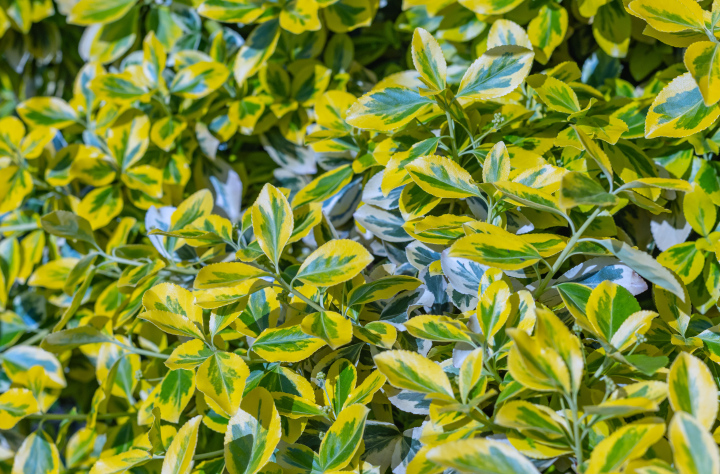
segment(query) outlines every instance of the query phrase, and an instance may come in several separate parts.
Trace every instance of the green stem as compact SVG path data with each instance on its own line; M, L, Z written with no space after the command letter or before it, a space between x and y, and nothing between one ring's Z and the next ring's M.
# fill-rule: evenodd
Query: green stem
M25 417L25 419L46 421L51 420L59 420L82 421L86 420L89 414L33 414ZM123 417L132 416L136 415L136 412L125 412L121 413L113 413L97 414L97 420L108 420Z
M448 123L449 133L452 147L453 159L456 162L460 161L459 160L457 146L454 128L454 121L451 116L447 109L445 112Z
M297 291L293 289L291 285L289 285L284 281L280 275L276 273L274 276L275 280L285 289L302 300L304 302L315 309L320 312L326 312L326 309L316 303L308 298L304 295Z
M105 258L114 262L131 266L142 266L144 263L118 257L108 254L97 247L101 255ZM161 271L184 274L192 275L196 275L199 270L191 268L184 268L178 267L173 265L173 266L163 268Z
M568 398L568 403L570 407L572 413L572 417L574 445L573 448L577 462L578 470L579 473L580 466L584 463L582 448L582 438L580 434L578 411L577 403L576 399L572 399Z
M580 227L572 236L548 273L540 284L535 293L534 297L537 299L544 293L545 289L551 280L562 265L586 229L599 214L602 210L598 206Z
M158 353L156 352L145 350L137 348L123 344L119 342L112 342L115 344L130 352L140 355L144 355L150 357L165 359L169 359L170 355Z

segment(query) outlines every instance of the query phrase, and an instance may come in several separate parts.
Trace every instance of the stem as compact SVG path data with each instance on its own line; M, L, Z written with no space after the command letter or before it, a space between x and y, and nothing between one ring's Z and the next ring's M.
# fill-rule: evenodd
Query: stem
M454 128L454 121L451 116L448 110L444 111L448 122L449 132L452 147L453 159L455 162L459 161L457 146Z
M294 289L284 281L280 275L276 273L274 276L276 281L285 289L302 300L304 302L315 309L320 312L326 312L326 309L319 305L302 294Z
M582 442L582 438L580 435L577 403L576 400L568 398L568 403L570 407L572 413L573 435L574 440L574 444L573 448L577 462L578 471L583 462Z
M599 214L603 209L597 207L581 226L573 235L554 264L537 289L534 296L536 300L543 294L550 281L562 265L569 254L586 229Z
M61 420L82 421L86 420L89 414L33 414L25 417L26 419L47 421L48 420ZM136 415L136 412L127 412L123 413L118 412L118 413L97 414L97 420L105 420Z
M144 263L113 256L106 253L96 246L101 255L105 258L114 262L131 266L142 266ZM173 266L163 268L159 271L164 271L185 274L192 275L196 275L198 272L198 270L191 268L184 268L178 267L173 265Z
M130 352L140 355L144 355L150 357L165 359L169 359L169 355L146 350L140 349L130 346L117 342L112 342Z

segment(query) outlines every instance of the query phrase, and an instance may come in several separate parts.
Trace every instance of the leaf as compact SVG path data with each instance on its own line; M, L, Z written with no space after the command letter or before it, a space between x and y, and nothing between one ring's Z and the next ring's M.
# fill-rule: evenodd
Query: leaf
M616 472L632 460L642 457L648 449L662 438L666 427L660 418L647 418L622 427L601 441L594 449L589 460L588 474L595 474Z
M590 239L586 239L604 247L641 276L658 286L674 294L684 301L685 293L683 289L670 272L658 264L654 259L644 252L633 248L622 242L611 239L602 240Z
M168 449L163 462L161 474L188 474L191 472L193 457L196 449L199 427L202 420L202 416L196 416L183 425L174 438Z
M354 241L344 239L328 241L308 256L298 270L295 279L309 285L322 286L326 287L338 284L353 278L374 260L371 254L360 244Z
M318 337L327 343L332 349L336 349L351 342L352 336L352 323L337 312L328 311L326 312L318 312L307 315L302 321L301 326L302 331L308 335Z
M447 67L446 62L439 44L431 34L422 28L416 28L413 34L412 43L412 56L414 67L420 74L423 81L431 90L440 91L444 90L446 86Z
M124 72L115 74L105 74L97 77L92 80L90 88L101 99L117 103L126 104L139 100L146 100L151 91L143 84L137 82L137 77L133 75L129 70Z
M516 0L497 0L493 1L489 0L461 0L459 3L468 9L479 15L497 15L508 12L516 8L522 1Z
M687 48L684 58L684 62L688 70L697 84L704 100L704 105L711 106L720 101L720 46L716 43L708 41L701 41L692 44Z
M473 438L475 439L454 440L431 449L427 453L428 459L445 467L454 469L464 472L483 474L538 474L539 472L532 463L511 446L496 440L484 438Z
M55 211L42 217L41 224L44 230L49 233L61 237L83 241L93 244L95 241L93 231L89 222L85 219L67 211Z
M173 350L169 358L165 361L165 365L171 369L192 369L198 366L214 354L212 350L208 348L204 342L198 339L194 339L182 344Z
M607 342L611 340L620 327L632 314L640 311L640 306L630 292L623 287L609 281L603 281L593 290L588 300L585 310L588 320L592 326L593 330Z
M502 426L512 428L523 431L541 433L551 439L556 438L563 437L569 428L566 421L560 416L552 410L545 406L533 404L525 401L511 401L501 407L495 418L495 422Z
M396 387L423 393L434 398L454 400L453 391L448 378L439 365L417 353L403 350L392 350L383 352L375 356L374 360L378 370L387 377L389 383Z
M686 220L694 230L703 236L708 236L712 232L716 222L717 216L717 208L713 203L709 195L702 190L698 185L692 192L687 193L683 202L683 209Z
M264 253L277 268L280 257L292 233L294 225L293 214L291 207L284 195L276 187L266 183L252 208L253 229L259 244Z
M280 35L279 21L275 20L271 20L263 23L254 29L243 45L240 49L235 59L233 74L238 85L244 84L247 79L253 75L274 52ZM208 15L208 11L206 9L203 14Z
M720 114L720 107L716 104L709 107L705 105L702 93L692 76L692 73L688 72L673 79L655 98L647 114L645 124L645 138L664 137L680 138L688 136L703 130L713 124Z
M0 213L4 214L20 207L24 199L33 190L32 178L31 173L16 166L9 166L0 170Z
M230 1L224 0L207 0L198 7L198 13L205 17L222 22L241 23L253 23L263 12L262 5L254 2L238 1L234 0Z
M538 210L562 214L557 198L550 194L544 192L519 183L511 182L493 183L498 190L511 199L521 204Z
M706 429L711 429L714 424L718 409L717 386L709 369L701 360L686 352L681 352L671 366L668 375L669 399L673 411L687 413L695 418Z
M480 195L479 191L472 181L471 175L463 168L449 158L435 155L431 155L418 158L405 166L405 170L409 173L415 183L426 192L434 196L442 198L463 198Z
M263 270L241 262L229 262L227 263L221 263L211 264L204 267L199 271L194 282L195 289L209 289L227 287L231 287L248 280L260 277L266 274Z
M307 334L303 332L300 325L297 325L284 328L269 328L264 330L253 343L251 348L258 355L269 362L297 362L308 358L325 344L323 340Z
M150 138L153 143L165 151L170 151L173 147L177 139L187 127L187 123L184 121L176 117L164 117L153 123L150 133Z
M359 339L370 344L386 349L390 349L396 341L397 337L397 331L394 326L388 323L380 321L377 321L368 323L363 326L353 326L353 334Z
M43 339L42 348L47 351L59 354L68 350L88 344L95 344L115 341L110 336L102 333L93 326L80 326L80 327L54 332L48 335Z
M172 214L170 220L170 226L169 230L172 231L183 229L200 218L204 216L210 215L213 207L213 197L209 190L205 189L196 192L182 202Z
M12 474L38 473L47 474L59 474L61 466L58 449L48 434L41 430L37 430L26 437L15 454L14 460L12 466Z
M684 31L690 29L695 29L704 30L705 24L702 8L697 4L689 0L667 0L660 3L654 3L649 0L634 0L627 6L628 10L636 16L643 19L653 28L658 31L670 33Z
M476 314L478 324L486 340L491 340L496 333L502 328L510 315L512 308L508 301L511 295L509 287L503 280L492 282L482 293L479 300Z
M351 107L347 114L346 122L354 127L379 131L390 131L401 127L427 111L432 101L416 92L409 89L394 87L376 89L359 98Z
M68 17L68 22L79 25L88 25L109 23L122 18L135 4L135 0L114 0L110 1L104 0L82 0L74 5Z
M291 0L284 7L280 15L280 25L283 29L295 34L300 34L306 31L320 30L321 26L320 20L318 14L318 3L312 0L308 1Z
M556 4L550 3L542 6L537 14L530 22L527 27L528 37L538 53L536 59L544 65L548 62L553 52L564 41L568 28L568 14L566 9Z
M448 256L452 257L469 259L484 265L492 266L506 270L513 270L525 268L534 264L540 260L541 256L533 246L527 243L521 238L502 229L493 226L490 233L477 233L458 239L450 248Z
M525 30L519 25L512 21L504 19L498 19L493 22L488 35L487 45L489 50L497 46L510 45L515 45L522 46L528 49L532 49L532 45Z
M528 77L527 82L535 91L546 106L551 110L557 111L562 113L571 114L578 112L581 110L577 96L570 86L559 80L549 76L541 74L537 74Z
M496 47L487 51L469 67L463 76L456 97L460 99L464 98L472 100L487 100L501 97L511 92L522 83L527 76L532 66L534 56L533 52L523 47L514 45Z
M57 260L53 260L41 266L35 270L28 280L28 286L38 286L50 289L63 289L67 278L72 270L79 261L74 258L62 258Z
M510 156L504 143L502 141L495 144L486 157L483 166L483 181L486 183L495 183L509 180L511 168Z
M249 375L248 367L241 357L234 353L219 351L207 359L198 368L196 381L197 389L207 396L221 412L229 416L235 415L240 407L246 380Z
M677 412L670 423L668 431L668 439L673 450L675 466L680 474L699 474L709 472L717 472L720 468L720 453L713 437L697 419L684 412Z
M147 311L164 311L179 314L200 325L203 325L202 310L200 307L194 305L194 297L192 293L184 288L178 285L170 283L163 283L154 286L143 295L143 305Z
M369 409L362 405L356 404L345 408L339 415L325 435L319 449L319 465L322 472L330 472L340 470L350 462L358 449L362 438Z
M194 99L198 99L204 97L218 89L226 80L229 77L230 73L226 66L217 62L199 62L182 69L177 73L169 87L170 92L183 98Z
M240 408L228 423L224 444L226 468L230 474L255 474L261 470L271 457L281 437L281 420L271 395L265 388L259 387L252 390L242 401Z
M93 190L84 197L77 208L78 216L89 222L93 230L106 226L114 218L123 210L124 203L119 186L105 186Z
M138 318L143 319L150 322L159 329L169 334L173 334L186 337L190 337L204 340L204 336L202 330L188 317L183 315L160 310L151 310L139 314Z
M623 58L627 56L630 43L632 25L631 18L622 2L614 0L601 6L598 10L593 23L593 34L598 44L607 55L616 58Z
M695 242L687 242L685 243L673 246L660 254L657 259L658 263L674 272L685 284L690 284L702 273L705 263L704 253L696 248Z
M403 325L412 336L433 341L448 342L471 342L470 332L464 323L445 316L421 315L412 318Z
M31 391L23 388L12 388L0 395L0 429L5 430L10 430L21 420L26 416L34 413L38 411L38 405Z
M76 112L69 104L60 98L52 97L34 97L25 101L18 105L17 111L21 118L31 127L52 127L60 129L65 128L75 123L78 119Z
M570 393L573 389L573 381L569 370L563 357L552 347L545 343L549 341L538 338L532 338L523 330L513 328L506 331L515 344L511 347L508 358L508 368L513 378L527 388L539 391L559 391Z
M139 466L151 460L152 456L147 451L139 449L132 449L112 456L105 457L98 460L90 471L91 474L113 474L125 472L135 466Z
M195 372L191 370L178 369L176 370L170 370L165 376L159 386L159 390L154 400L154 406L159 408L162 415L162 419L171 423L177 423L185 408L192 398L195 392Z
M292 203L293 208L296 209L305 205L324 201L328 198L336 194L342 189L349 184L352 179L353 171L351 166L341 166L319 176L309 183L294 196Z
M562 208L567 209L583 205L590 205L604 207L611 207L617 204L618 198L614 195L607 192L599 183L588 176L578 172L570 172L563 175L560 190L559 203Z
M415 277L399 275L380 278L380 279L363 284L352 289L347 298L347 307L370 303L374 301L383 300L402 292L413 290L423 283Z

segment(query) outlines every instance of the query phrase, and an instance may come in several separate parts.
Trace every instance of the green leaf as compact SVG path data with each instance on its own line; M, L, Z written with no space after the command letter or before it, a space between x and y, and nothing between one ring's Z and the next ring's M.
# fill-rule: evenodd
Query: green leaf
M89 222L85 219L71 212L65 211L55 211L42 217L41 222L43 229L50 234L65 238L84 241L94 245L95 241L93 231Z
M589 205L604 207L610 207L615 206L618 202L618 198L614 195L609 193L596 181L583 173L577 172L570 172L563 175L561 183L559 202L560 206L565 209L573 208L578 206Z
M420 74L423 81L431 90L440 91L446 88L447 65L440 46L434 37L428 32L421 28L416 28L413 35L412 42L412 56L414 67Z
M433 102L429 99L410 89L394 87L376 89L364 95L355 102L348 112L346 119L347 123L357 128L381 131L390 131L401 127L427 111Z
M684 301L685 293L682 287L668 270L663 267L649 255L646 253L631 247L625 243L612 239L599 240L595 239L586 239L604 247L641 276L658 286L676 295L682 301Z
M374 357L375 364L380 372L387 377L389 383L396 387L426 394L431 397L454 400L453 391L446 374L438 364L414 352L402 350L392 350L380 353Z
M306 359L326 344L323 340L307 334L302 330L300 325L296 325L283 328L269 328L263 331L253 343L251 349L258 355L269 362L297 362Z
M281 421L272 396L266 389L259 387L254 389L243 398L240 408L228 423L224 444L226 468L230 474L255 474L261 470L271 457L281 437Z
M337 418L325 435L319 449L319 464L322 472L330 472L340 470L350 462L358 449L362 438L369 409L362 405L356 404L344 409Z
M527 76L533 63L534 53L524 47L513 45L495 47L487 51L469 67L463 76L456 97L460 99L481 100L487 100L501 97L511 92L521 84Z
M538 470L531 462L512 447L500 441L484 438L476 438L452 441L430 449L427 454L428 459L445 467L455 469L463 472L483 474L539 474Z
M310 285L329 287L352 279L374 260L372 256L359 242L343 239L327 242L308 256L300 267L294 279Z
M709 472L717 472L720 468L720 453L717 445L712 436L701 423L691 416L684 412L677 412L670 423L668 431L668 439L673 450L675 466L681 474L699 474Z
M252 208L253 228L260 247L277 268L280 257L293 231L294 223L292 210L285 196L276 188L266 183Z
M703 130L712 125L720 115L720 106L716 104L711 106L706 106L700 89L693 78L692 73L688 72L673 79L655 98L646 116L645 133L645 138L664 137L679 138L688 136Z
M434 196L442 198L463 198L480 195L478 188L473 184L471 175L463 168L449 158L435 155L431 155L418 158L405 166L405 170L409 173L415 183L426 192Z

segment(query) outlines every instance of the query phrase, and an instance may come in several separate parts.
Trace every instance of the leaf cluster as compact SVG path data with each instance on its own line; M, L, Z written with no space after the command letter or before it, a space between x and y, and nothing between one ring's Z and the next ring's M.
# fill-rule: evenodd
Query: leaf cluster
M0 390L0 472L14 474L107 473L216 474L432 474L443 473L719 474L718 392L720 355L720 166L720 2L716 0L406 0L401 4L371 0L205 0L162 2L127 0L4 0L0 2Z

